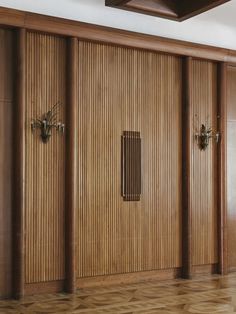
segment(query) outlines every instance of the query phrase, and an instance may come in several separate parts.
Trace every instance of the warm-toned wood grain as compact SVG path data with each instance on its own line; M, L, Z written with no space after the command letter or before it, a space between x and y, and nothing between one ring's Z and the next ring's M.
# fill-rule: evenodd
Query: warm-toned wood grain
M57 281L44 282L34 283L29 283L25 285L25 294L26 296L30 295L34 295L54 293L59 293L64 291L64 280L59 280Z
M13 120L14 130L18 130L13 133L13 156L15 157L13 163L13 213L12 226L13 244L12 248L13 252L13 267L12 271L13 277L13 296L16 298L21 298L24 294L25 256L25 248L24 237L25 227L24 223L25 213L25 109L26 109L25 105L26 97L25 99L26 77L26 29L19 29L16 34L16 52L15 75L16 78L15 83L15 105L13 115Z
M235 165L236 151L236 146L235 142L236 134L236 99L235 101L236 93L235 87L236 81L236 67L229 66L227 69L227 119L227 177L227 186L228 190L227 195L227 220L228 252L228 267L229 271L235 271L236 267L236 252L235 248L236 234L236 195L235 191L236 187L236 169Z
M200 151L195 139L194 134L200 130L201 123L206 123L216 131L217 129L217 65L211 62L196 60L192 60L191 77L190 116L191 124L189 129L190 135L191 158L190 159L190 201L192 221L192 265L213 264L218 263L217 214L218 216L217 193L217 145L215 141L211 140L209 146L206 151Z
M10 248L10 196L11 172L8 166L11 162L11 149L14 148L14 191L13 254L14 296L19 297L24 294L24 281L29 289L37 289L35 284L52 281L51 289L61 287L63 279L67 279L66 291L75 290L75 269L79 286L91 277L91 283L109 275L124 273L134 278L136 273L156 269L170 269L170 273L182 265L182 253L190 254L182 247L182 214L181 195L186 189L181 187L182 134L183 130L183 141L189 136L191 153L189 160L191 188L190 192L193 229L192 252L186 265L214 265L219 262L221 272L225 271L226 260L220 260L226 253L226 239L220 232L226 228L226 221L219 220L220 244L217 248L217 199L222 209L225 169L219 158L219 177L216 172L217 164L217 146L211 143L207 152L200 153L193 139L194 114L199 113L200 119L205 120L209 113L210 123L216 128L217 102L220 115L224 114L225 65L219 65L218 93L216 89L217 83L217 66L213 62L194 60L189 75L182 75L181 58L143 50L157 50L220 60L231 60L235 52L100 27L5 9L0 9L0 21L9 24L67 35L74 34L67 49L67 40L62 37L28 32L26 50L25 45L26 30L22 29L16 31L15 62L10 64L13 41L9 31L1 30L0 36L7 35L0 42L1 69L0 74L0 93L2 128L0 138L2 167L4 183L0 191L4 197L0 199L6 206L0 208L6 213L0 221L0 233L6 238L0 238L0 293L10 293ZM121 195L120 138L125 129L139 130L144 144L142 159L144 197L139 204L124 204ZM61 119L66 119L67 157L65 168L65 136L55 133L47 145L42 144L37 131L32 135L30 127L31 119L41 115L59 100L63 103ZM235 109L233 89L235 81L233 71L228 96L230 102L228 126L230 131L228 149L233 142ZM183 123L181 118L182 88L181 80L190 100L190 111L184 116L192 126ZM234 205L230 205L229 230L229 254L234 254ZM11 137L11 107L13 94L15 95L14 126L18 131L14 136L14 145L9 145L8 139L3 135L8 125L7 135ZM223 136L219 150L221 158L226 158L224 122L222 116L218 124ZM113 46L80 41L78 50L76 36L113 44ZM11 72L14 66L16 79L15 92L12 93ZM232 201L234 183L230 180L231 190L228 195L228 202ZM233 255L229 265L231 270L235 269ZM230 168L235 157L233 150L230 156ZM26 164L26 190L24 192L24 176ZM26 247L26 260L24 263L24 243ZM1 289L2 278L7 285ZM26 131L26 148L23 142ZM27 213L23 221L24 207ZM217 181L222 185L217 190ZM212 270L216 266L205 266ZM185 139L184 127L188 133ZM67 180L64 172L68 169ZM234 169L230 178L234 179ZM143 49L130 49L123 46ZM218 190L220 195L213 197ZM65 251L65 238L68 246Z
M207 265L208 264L204 265L197 265L196 267L196 265L192 267L192 271L193 277L197 277L198 279L199 275L202 275L216 274L217 273L218 265L219 264L211 264Z
M65 187L66 195L65 227L66 238L65 255L66 279L65 287L67 292L74 293L76 288L76 217L77 195L77 143L77 110L78 103L77 100L77 93L78 49L78 42L77 38L71 38L68 40L67 63L67 99L66 122L66 183Z
M79 278L77 280L77 284L78 288L82 289L84 288L99 287L103 288L107 286L113 286L119 284L119 285L128 284L134 284L144 282L151 282L154 280L158 280L158 281L174 279L179 278L181 273L180 268L171 268L173 269L146 271L138 272L121 274L109 275L91 277Z
M53 17L26 12L0 7L0 25L3 25L15 27L24 27L31 30L35 30L43 32L58 34L66 36L71 36L94 41L116 45L162 52L207 59L229 62L236 62L236 51L232 50L182 41L147 35L120 30L84 23Z
M78 197L77 278L103 275L125 273L158 269L166 269L181 267L181 135L181 112L182 90L181 81L182 71L180 58L135 50L114 47L84 42L79 42L78 113ZM121 196L121 135L124 130L133 130L141 132L142 144L142 196L140 202L124 202Z
M12 117L13 95L13 45L14 39L13 32L9 30L0 29L0 106L0 299L11 295L11 278L12 268L11 257L12 259L11 251L12 237L11 239L12 230L11 226L12 210L12 162Z
M27 63L26 102L27 108L26 113L26 188L25 243L26 247L25 278L25 283L34 283L47 281L64 279L65 273L64 257L65 253L64 242L65 235L64 231L65 199L64 195L65 191L65 136L55 131L47 144L42 143L38 130L32 133L30 124L32 119L39 117L46 112L58 101L62 103L58 117L63 123L65 118L66 98L65 88L66 84L66 40L62 38L47 35L32 33L27 33Z
M228 255L227 232L227 83L227 65L224 63L220 63L218 66L218 124L218 129L221 134L220 145L218 145L218 209L218 227L219 247L218 251L219 259L219 263L218 272L224 275L228 273Z
M182 114L182 205L183 209L182 218L182 277L190 279L192 275L192 215L190 199L191 195L190 194L191 185L190 187L191 167L191 150L190 139L191 135L190 132L185 132L191 128L191 107L190 109L191 103L192 69L192 58L183 58L182 67L183 68L182 75Z

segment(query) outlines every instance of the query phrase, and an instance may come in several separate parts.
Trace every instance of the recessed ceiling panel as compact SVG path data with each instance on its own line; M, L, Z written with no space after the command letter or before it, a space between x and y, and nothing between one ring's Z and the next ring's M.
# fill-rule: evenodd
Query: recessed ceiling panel
M134 11L140 13L161 17L178 21L182 21L206 11L211 9L224 3L231 1L232 0L106 0L106 5L108 6L120 8L125 10Z

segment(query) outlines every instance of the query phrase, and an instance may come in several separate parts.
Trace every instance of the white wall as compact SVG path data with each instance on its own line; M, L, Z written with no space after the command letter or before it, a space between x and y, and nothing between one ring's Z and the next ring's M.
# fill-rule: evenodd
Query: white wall
M105 7L104 0L0 0L0 6L19 9L43 14L55 16L102 25L144 33L156 35L206 44L232 49L236 49L236 20L235 16L236 10L236 0L233 0L217 8L186 21L179 23L158 18L125 11L117 9Z

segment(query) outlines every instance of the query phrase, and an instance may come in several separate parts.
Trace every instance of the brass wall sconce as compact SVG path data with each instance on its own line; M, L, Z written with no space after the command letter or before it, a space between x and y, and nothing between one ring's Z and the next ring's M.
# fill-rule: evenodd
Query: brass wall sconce
M58 102L47 112L43 114L41 119L33 119L31 123L31 127L32 131L33 131L38 128L41 132L41 138L43 142L43 143L47 143L49 140L52 134L52 129L56 129L59 132L64 133L65 127L64 123L58 122L56 121L58 113L59 107L62 103Z
M202 124L200 130L200 132L195 134L195 137L198 145L200 149L200 150L205 151L209 144L210 138L215 139L216 143L218 143L220 139L220 133L218 132L213 132L211 127L209 128L204 124Z

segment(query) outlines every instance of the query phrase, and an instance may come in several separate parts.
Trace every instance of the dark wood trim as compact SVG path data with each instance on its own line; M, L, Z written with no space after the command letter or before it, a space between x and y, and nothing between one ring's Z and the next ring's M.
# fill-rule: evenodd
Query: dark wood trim
M108 6L117 7L115 6L123 5L129 2L131 0L105 0L105 4Z
M198 58L236 63L236 51L228 49L221 48L176 40L155 36L137 33L84 23L53 17L26 12L0 7L0 25L11 27L23 27L29 30L37 31L47 33L51 33L71 37L75 37L86 40L115 45L161 52L184 56L190 56Z
M77 281L77 288L102 287L111 285L128 284L138 283L142 282L156 280L166 280L179 278L181 272L180 268L174 268L172 269L147 271L130 273L112 275L98 276L94 277L78 278Z
M129 11L137 12L142 14L155 16L181 22L192 17L207 11L228 2L232 0L200 0L196 1L182 0L174 4L172 1L166 1L166 6L164 6L162 0L151 1L141 0L135 2L130 0L106 0L106 5L111 7L115 7L121 9Z
M65 218L65 261L66 271L65 290L69 293L74 293L76 289L76 268L75 264L76 254L75 238L76 208L76 193L77 195L76 186L76 176L77 172L76 161L76 149L77 145L76 140L76 132L77 134L76 123L77 95L76 93L77 89L77 71L78 49L78 42L77 38L68 38L68 55L67 60L68 64L67 87L66 122L66 180L65 189L66 193Z
M26 284L25 287L25 295L46 294L44 293L58 293L63 292L64 285L64 281L53 281L51 282L45 282Z
M191 216L190 195L190 160L191 156L190 145L191 129L192 131L190 120L191 113L190 110L190 104L191 82L191 68L192 58L183 58L183 78L182 82L183 86L183 103L182 126L182 145L183 149L182 154L182 202L183 206L182 223L182 277L188 279L192 278L192 220Z
M26 29L20 29L16 31L17 42L16 47L16 65L15 63L16 71L15 94L15 105L13 119L13 141L14 145L13 152L13 229L13 255L13 296L18 299L24 296L24 245L24 212L25 202L24 198L25 182L25 82L26 76L25 72L26 66Z
M106 0L106 6L108 6L124 10L138 13L142 14L149 15L166 19L169 19L175 21L179 21L178 13L173 10L167 8L169 7L163 8L161 4L156 3L156 9L153 4L153 2L151 6L146 4L147 0L144 0L143 5L136 5L131 3L131 0L121 1Z
M227 258L228 254L227 239L227 65L224 63L220 63L218 66L218 117L219 115L218 124L218 129L221 133L221 141L218 150L218 203L219 205L218 214L219 220L218 218L219 250L219 273L224 275L228 273L228 265Z

